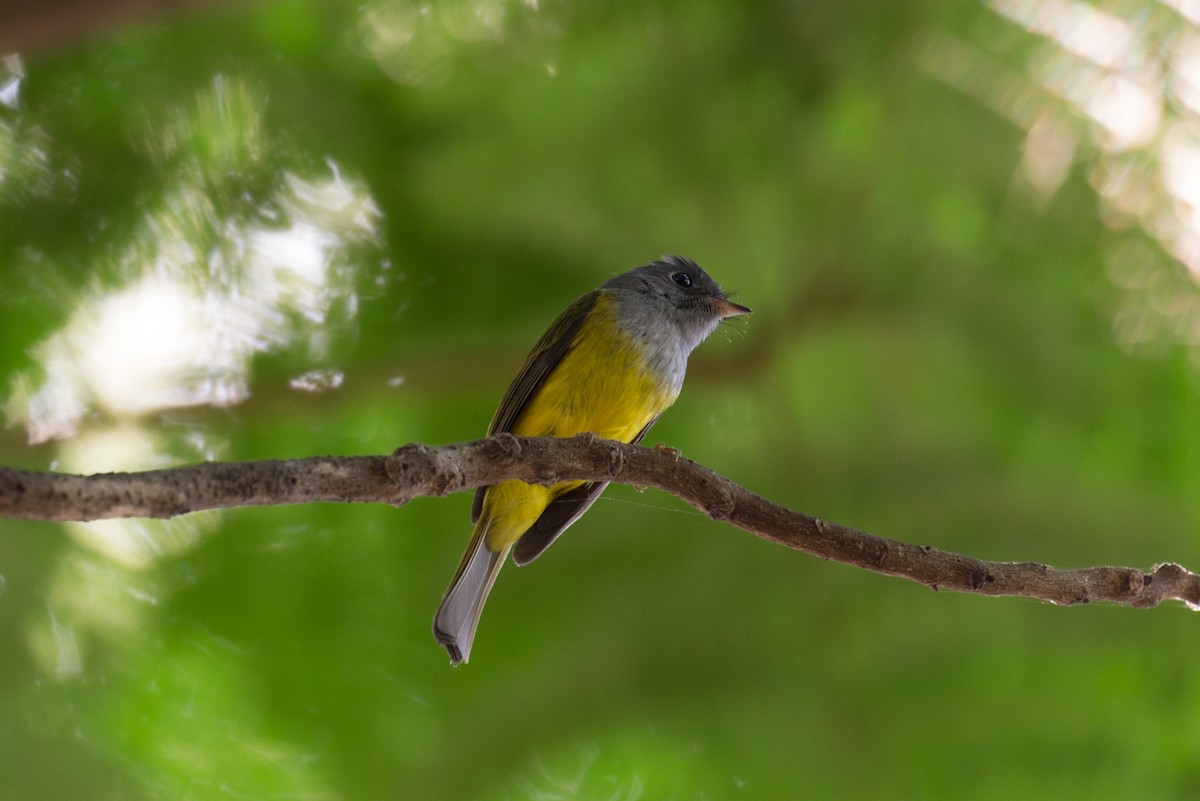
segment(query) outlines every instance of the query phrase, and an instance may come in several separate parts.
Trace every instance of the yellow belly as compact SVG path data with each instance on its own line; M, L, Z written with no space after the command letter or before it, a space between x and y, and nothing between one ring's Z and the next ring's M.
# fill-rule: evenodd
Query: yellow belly
M511 429L517 435L568 437L581 433L593 433L602 438L629 442L676 399L677 389L645 370L642 347L625 336L610 319L611 307L601 298L568 354L562 359ZM495 552L511 546L536 521L554 498L584 483L576 481L544 487L511 480L490 487L485 497L479 525L486 525L486 547Z

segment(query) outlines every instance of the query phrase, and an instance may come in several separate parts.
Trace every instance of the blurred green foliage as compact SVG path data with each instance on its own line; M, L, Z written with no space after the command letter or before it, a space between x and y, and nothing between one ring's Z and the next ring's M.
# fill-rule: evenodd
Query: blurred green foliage
M1095 191L1113 157L1092 119L1027 76L1052 42L984 4L471 1L324 3L294 1L234 6L118 30L59 52L24 55L17 102L0 110L0 377L11 425L0 433L0 463L23 467L106 470L183 461L383 452L409 440L437 444L479 436L524 353L562 306L611 275L669 251L694 257L756 314L723 329L695 355L685 392L651 436L778 502L876 533L995 559L1039 560L1063 567L1172 561L1200 567L1200 414L1186 324L1195 289L1169 245ZM119 530L0 521L0 799L377 799L960 798L1191 798L1200 776L1200 639L1187 609L1066 608L940 593L787 552L696 514L668 496L616 486L542 561L503 573L483 618L471 665L452 671L430 635L430 618L468 535L468 496L421 500L401 509L322 506L252 509ZM195 288L207 330L242 344L224 364L166 375L179 386L227 388L224 400L122 406L97 388L58 434L28 442L44 388L116 320L88 310L152 277ZM1035 143L1031 107L1055 125L1069 151L1061 181L1040 192L1019 176ZM147 358L112 346L96 371L127 389ZM324 258L320 274L295 272L282 232ZM1119 152L1135 169L1156 159L1149 146ZM94 432L142 437L114 452ZM1010 94L983 91L989 63ZM1161 31L1161 16L1145 16L1134 34ZM145 327L121 344L172 336ZM142 544L119 559L103 542Z

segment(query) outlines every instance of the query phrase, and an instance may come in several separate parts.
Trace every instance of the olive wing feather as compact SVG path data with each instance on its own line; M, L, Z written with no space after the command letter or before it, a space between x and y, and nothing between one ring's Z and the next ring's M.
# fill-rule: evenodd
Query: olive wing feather
M555 498L538 519L517 541L512 551L514 564L524 565L535 559L555 541L559 535L588 510L607 486L609 482L595 482L583 484ZM634 445L639 443L658 418L654 417L631 441Z
M567 353L575 337L594 307L599 296L599 289L582 296L565 309L542 336L527 357L522 368L507 390L496 411L488 430L489 436L510 431L549 375ZM480 487L474 497L471 513L472 523L477 522L481 513L486 487Z

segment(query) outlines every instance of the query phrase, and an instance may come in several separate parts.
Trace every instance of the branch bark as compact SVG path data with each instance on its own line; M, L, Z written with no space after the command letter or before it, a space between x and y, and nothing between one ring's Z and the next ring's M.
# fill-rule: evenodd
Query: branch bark
M993 562L873 535L782 507L669 450L646 448L582 435L567 439L529 438L504 435L434 448L418 444L405 445L389 456L325 457L238 463L209 463L145 472L85 476L0 469L0 516L59 521L82 521L121 517L165 518L206 509L319 502L377 502L400 506L418 496L441 496L512 479L547 485L567 480L609 481L655 487L678 497L712 517L786 547L886 575L903 577L930 587L983 595L1028 597L1066 606L1100 600L1144 609L1170 599L1200 607L1200 576L1176 564L1160 564L1148 572L1128 567L1095 567L1063 571L1033 562Z

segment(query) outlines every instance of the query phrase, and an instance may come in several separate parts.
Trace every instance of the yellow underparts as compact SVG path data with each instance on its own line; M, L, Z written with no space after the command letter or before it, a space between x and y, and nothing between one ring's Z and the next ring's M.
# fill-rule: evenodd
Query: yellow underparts
M663 379L650 375L644 367L643 346L630 340L612 321L613 302L602 294L570 350L553 371L511 430L517 435L567 437L590 432L602 438L629 442L675 400L676 392ZM584 483L577 480L545 487L512 480L488 488L478 526L486 526L485 544L495 553L513 545L535 522L554 498Z

